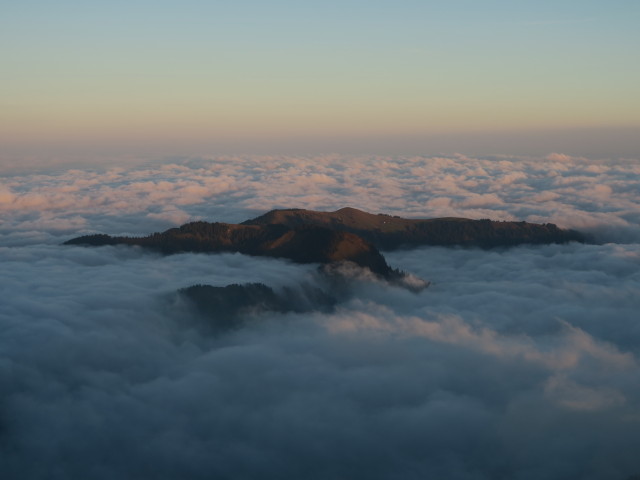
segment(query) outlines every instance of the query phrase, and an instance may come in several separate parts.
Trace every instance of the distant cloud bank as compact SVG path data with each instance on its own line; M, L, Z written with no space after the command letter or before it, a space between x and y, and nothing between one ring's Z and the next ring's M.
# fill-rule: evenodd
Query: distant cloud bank
M117 167L100 170L64 170L59 172L7 176L0 183L1 232L46 230L51 232L106 231L113 233L144 233L151 229L164 228L195 219L236 222L268 209L294 207L328 210L337 209L347 205L370 211L417 217L457 216L556 223L560 226L582 229L595 233L603 240L639 237L640 217L637 210L637 196L640 189L640 165L638 161L600 162L554 153L544 158L513 158L509 157L471 158L465 156L443 157L381 157L337 156L288 157L264 156L201 158L132 167Z

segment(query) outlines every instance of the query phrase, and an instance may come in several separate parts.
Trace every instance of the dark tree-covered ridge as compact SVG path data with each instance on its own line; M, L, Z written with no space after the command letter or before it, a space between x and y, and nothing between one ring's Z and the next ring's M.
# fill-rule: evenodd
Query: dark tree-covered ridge
M245 221L242 225L283 225L291 228L304 225L322 226L334 230L354 233L371 242L379 248L385 250L425 245L442 246L459 246L489 248L514 246L521 244L536 244L567 243L572 241L585 242L585 237L579 231L562 229L551 223L539 224L524 222L481 220L451 217L428 219L409 219L383 214L373 214L353 208L347 207L333 212L322 212L300 209L273 210L261 216Z
M332 230L328 228L315 226L302 226L294 229L283 225L241 225L222 223L192 222L177 228L173 228L161 233L155 233L145 237L113 237L102 234L77 237L64 243L68 245L86 245L93 246L122 244L139 246L155 250L165 254L184 252L237 252L250 255L284 258L300 263L319 263L323 264L344 261L350 261L386 278L394 273L376 247L356 234Z
M136 245L168 254L183 252L237 252L250 255L284 258L300 263L315 263L352 262L385 278L397 280L403 274L390 268L378 248L391 250L396 248L429 245L479 247L486 248L517 245L526 243L535 244L562 243L585 240L579 232L561 229L553 224L536 224L524 222L499 222L486 219L474 220L461 218L409 219L381 214L372 214L351 208L344 208L333 212L321 212L299 209L275 210L241 224L194 222L143 237L114 237L103 234L87 235L67 241L68 245Z

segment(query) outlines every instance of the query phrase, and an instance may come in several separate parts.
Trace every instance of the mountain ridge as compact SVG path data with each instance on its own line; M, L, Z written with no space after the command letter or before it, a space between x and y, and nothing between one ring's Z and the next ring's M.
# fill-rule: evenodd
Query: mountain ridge
M324 212L301 209L277 209L241 223L243 225L284 225L292 228L297 226L308 225L320 226L339 231L354 233L369 241L379 248L386 250L422 245L441 246L459 246L489 248L525 244L567 243L571 241L585 242L585 237L578 231L561 229L552 223L538 224L521 221L497 221L486 219L477 220L457 217L446 217L427 219L409 219L380 213L372 214L349 206L332 212Z
M184 252L236 252L249 255L285 258L297 263L319 263L324 265L343 262L351 262L388 280L401 282L405 274L390 267L379 249L392 249L429 245L475 247L485 248L511 246L526 243L539 244L584 241L584 237L578 232L560 229L554 224L536 224L524 222L498 222L486 219L474 220L461 218L409 219L383 214L371 214L348 206L334 212L323 212L300 209L274 210L239 224L197 221L142 237L114 237L103 234L86 235L68 240L65 245L135 245L168 254Z
M348 261L369 269L373 272L385 278L394 277L394 272L376 247L356 234L314 226L304 226L293 228L281 225L243 225L222 223L192 222L176 228L142 237L114 237L103 234L86 235L68 240L64 245L82 245L95 246L120 244L141 246L167 254L186 252L218 253L225 252L236 252L257 256L265 256L289 259L297 263L327 263Z

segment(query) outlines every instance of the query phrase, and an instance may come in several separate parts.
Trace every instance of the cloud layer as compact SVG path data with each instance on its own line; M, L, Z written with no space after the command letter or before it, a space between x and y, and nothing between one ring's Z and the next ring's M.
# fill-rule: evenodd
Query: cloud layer
M636 314L640 310L639 163L613 164L553 155L545 159L274 157L199 159L140 167L66 171L5 177L0 192L1 217L0 338L0 477L25 479L200 478L535 479L544 478L625 479L640 472L637 447L640 442L640 333ZM387 253L389 263L433 282L429 289L417 294L366 278L354 279L354 296L331 313L260 315L240 330L211 336L174 292L187 285L262 282L275 288L320 282L314 267L231 254L158 256L135 248L115 247L85 248L60 246L59 241L83 232L146 233L192 219L239 221L274 207L335 209L346 205L404 216L457 216L548 221L597 233L607 244L532 246L493 251L429 248Z
M145 233L152 229L161 229L195 219L237 222L269 209L292 207L332 210L348 205L366 210L415 217L458 216L556 223L561 226L582 229L595 233L601 241L636 241L640 234L640 215L637 208L637 198L640 191L640 163L636 161L597 161L551 153L547 158L389 157L228 157L202 158L97 170L64 170L48 173L6 176L0 184L0 232L5 238L8 233L34 231L55 234L83 231L107 231L111 233Z

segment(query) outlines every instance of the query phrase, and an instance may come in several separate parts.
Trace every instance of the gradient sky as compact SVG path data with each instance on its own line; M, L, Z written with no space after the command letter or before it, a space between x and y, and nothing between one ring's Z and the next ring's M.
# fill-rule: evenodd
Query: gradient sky
M28 1L2 1L0 19L0 141L6 153L39 148L146 148L256 151L295 150L357 151L376 150L432 154L428 149L504 153L547 153L561 148L568 153L601 156L640 156L636 139L640 131L640 4L637 0L473 1L233 1Z

